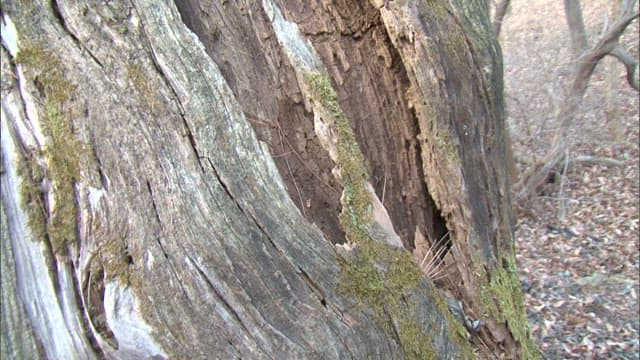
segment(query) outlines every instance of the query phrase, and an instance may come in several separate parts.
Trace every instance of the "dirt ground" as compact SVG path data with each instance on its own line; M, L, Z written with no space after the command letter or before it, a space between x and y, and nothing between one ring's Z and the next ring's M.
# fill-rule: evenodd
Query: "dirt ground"
M614 59L608 58L599 64L593 76L580 113L575 118L571 132L570 157L587 156L611 158L621 162L622 166L582 163L572 164L533 200L528 211L520 211L516 230L518 259L532 330L547 359L638 359L640 350L639 279L639 142L638 93L627 84L624 67ZM505 69L505 92L509 125L513 135L515 153L520 169L535 157L540 158L547 148L554 131L554 114L563 97L563 90L571 77L570 43L564 15L563 2L559 0L513 0L511 8L504 21L501 37ZM590 45L594 44L601 31L612 2L604 0L582 0ZM637 18L627 30L620 43L638 60L638 22Z

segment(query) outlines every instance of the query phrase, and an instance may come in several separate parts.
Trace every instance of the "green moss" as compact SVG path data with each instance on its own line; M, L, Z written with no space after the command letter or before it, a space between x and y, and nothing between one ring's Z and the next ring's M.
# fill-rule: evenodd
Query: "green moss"
M80 172L80 157L84 148L80 141L74 136L70 121L65 115L63 105L71 99L76 87L66 79L63 65L53 52L41 44L32 44L24 47L20 51L16 58L16 62L28 68L33 74L34 83L44 98L44 106L41 116L43 132L49 139L42 152L35 155L45 157L47 163L46 172L33 162L27 166L30 170L30 180L25 181L22 190L26 200L32 202L36 201L43 175L51 181L54 198L54 207L46 224L46 232L55 253L60 253L70 243L76 240L77 236L76 220L77 216L77 210L74 184L79 180ZM35 225L42 220L43 211L29 207L30 225Z
M503 266L499 267L492 272L490 283L482 288L481 297L484 304L492 317L498 322L506 322L516 341L520 342L522 349L522 359L536 359L540 358L540 353L537 346L534 341L531 334L524 304L524 299L519 279L517 273L514 259L503 259Z
M45 134L49 135L51 140L46 146L44 153L49 163L49 174L53 182L53 189L55 197L55 208L49 222L48 234L54 250L58 252L76 239L76 227L77 211L75 189L74 184L79 180L80 168L80 154L83 148L82 144L73 136L71 125L62 113L60 106L54 101L47 99L45 106L46 115L43 124Z
M66 79L61 61L48 49L42 44L28 44L21 49L16 57L16 63L27 66L30 69L35 72L34 81L39 88L46 100L60 105L70 99L75 90L75 86Z
M370 228L372 220L370 195L366 188L367 175L362 154L348 120L338 105L337 96L328 77L314 72L307 77L313 99L319 102L334 120L337 137L337 164L339 168L344 189L343 210L339 220L348 240L357 245L354 258L348 261L342 261L342 270L339 291L348 296L354 297L363 308L373 310L374 321L386 331L391 337L394 333L394 327L398 326L401 345L407 358L428 359L436 357L430 339L421 326L407 314L407 306L400 300L417 287L422 278L422 273L407 250L390 247L380 239L372 239ZM395 320L397 325L391 324L391 319Z
M128 26L125 24L120 24L116 26L116 29L120 34L125 35L128 33Z
M461 344L466 344L467 340L468 332L464 326L460 321L456 320L454 316L449 309L449 306L446 302L443 297L436 297L436 303L441 313L444 314L450 324L454 334L456 335L454 340ZM473 358L473 356L468 356L468 358ZM466 347L469 351L470 353L470 348ZM465 348L464 346L461 347Z
M46 234L46 225L45 208L43 200L43 195L42 184L44 177L44 169L35 161L31 160L21 159L18 168L18 173L21 179L21 189L20 189L23 209L28 209L28 225L34 238L38 240L42 240Z
M139 286L138 277L133 276L129 259L130 255L127 247L125 238L115 238L107 243L101 251L103 258L105 272L107 280L112 280L117 278L123 286L127 286L134 285L137 289Z
M334 119L337 132L337 164L339 168L344 188L344 206L345 210L341 216L340 221L350 241L357 243L366 243L369 239L366 228L371 221L371 198L365 186L368 176L364 164L364 159L350 124L348 120L338 105L337 96L328 77L314 72L309 77L309 83L314 96L331 115Z
M423 341L424 333L420 324L414 321L407 321L400 324L398 331L400 338L403 339L403 347L405 358L410 359L416 359L429 360L437 358L437 353L429 341Z
M466 38L460 27L456 25L453 25L448 28L455 26L454 30L447 31L442 37L440 41L443 45L447 57L454 61L459 64L452 65L452 69L456 66L463 66L464 58L467 53L467 47Z
M438 148L443 156L445 160L452 164L459 164L460 162L457 148L448 134L443 134L436 138L436 143Z

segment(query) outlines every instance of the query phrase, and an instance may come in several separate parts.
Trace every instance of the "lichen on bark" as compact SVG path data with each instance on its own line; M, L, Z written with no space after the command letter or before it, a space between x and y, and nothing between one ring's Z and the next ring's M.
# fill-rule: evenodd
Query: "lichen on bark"
M75 188L74 184L80 179L80 157L84 150L83 144L75 137L70 120L64 110L64 105L72 98L76 87L66 78L61 60L42 43L33 43L23 47L16 56L16 63L25 66L44 100L44 105L40 114L43 133L47 136L49 141L40 149L32 149L35 157L44 159L47 166L41 167L36 162L23 165L25 180L22 191L25 201L34 202L29 208L29 222L33 225L43 222L42 216L46 218L46 234L55 253L62 254L65 246L77 240L77 212ZM45 194L42 188L42 181L45 177L50 181L53 196L50 204L42 204L42 198ZM39 231L35 235L42 235Z

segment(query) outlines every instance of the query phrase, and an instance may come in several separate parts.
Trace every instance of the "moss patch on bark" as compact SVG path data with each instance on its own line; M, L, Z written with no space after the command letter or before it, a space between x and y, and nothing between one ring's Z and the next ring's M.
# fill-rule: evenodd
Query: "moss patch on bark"
M397 336L406 358L415 359L430 359L436 357L436 352L432 344L431 336L425 332L424 327L407 313L406 296L418 287L423 278L422 273L409 252L403 249L393 248L380 239L372 238L370 227L372 220L372 200L366 188L368 176L364 164L364 160L350 123L337 102L337 96L329 78L319 73L311 73L307 79L313 100L319 103L333 118L336 133L337 163L344 189L343 194L343 209L339 220L349 242L356 245L353 258L342 261L342 271L339 291L347 295L356 298L363 309L374 311L374 321L391 336Z
M529 324L524 305L524 297L521 288L520 281L518 277L515 263L515 259L502 259L503 266L499 267L493 271L490 282L482 288L481 295L484 304L492 317L499 322L505 322L508 326L516 341L520 342L522 349L522 359L539 359L541 355L537 346L533 340L530 330Z
M48 137L48 141L41 150L34 155L45 160L47 166L41 166L33 160L28 164L23 164L23 198L29 205L29 222L36 236L40 235L41 224L46 224L46 233L56 254L63 252L66 246L77 239L77 211L75 188L74 184L80 179L80 157L83 152L84 146L74 135L70 119L65 114L63 105L71 99L76 88L66 77L61 60L43 44L29 44L19 51L15 61L27 70L40 94L44 99L44 105L40 115L43 133ZM47 214L43 200L42 182L44 178L49 179L53 196L52 203L47 204L49 218L45 221Z

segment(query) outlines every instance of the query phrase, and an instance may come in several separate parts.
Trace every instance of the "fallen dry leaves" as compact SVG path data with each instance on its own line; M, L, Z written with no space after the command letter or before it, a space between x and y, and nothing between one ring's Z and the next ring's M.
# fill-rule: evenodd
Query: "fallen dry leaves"
M571 154L613 158L624 163L622 167L581 164L569 168L565 176L547 187L532 203L529 211L520 213L516 231L517 257L532 330L547 359L640 359L640 311L638 297L640 292L639 217L639 147L638 94L625 83L624 68L616 64L613 68L618 82L607 98L606 67L600 64L593 76L581 112L576 118L571 135ZM553 132L553 115L562 96L562 87L570 77L569 42L561 0L513 0L511 12L506 16L501 40L505 62L505 86L509 123L513 131L515 155L520 158L542 157ZM608 5L605 0L583 1L585 19L592 44L601 28ZM621 41L638 58L638 25L636 20ZM613 102L615 111L613 116L605 111L607 102ZM559 213L561 203L565 209L564 215Z

